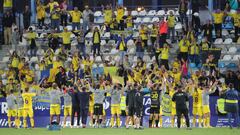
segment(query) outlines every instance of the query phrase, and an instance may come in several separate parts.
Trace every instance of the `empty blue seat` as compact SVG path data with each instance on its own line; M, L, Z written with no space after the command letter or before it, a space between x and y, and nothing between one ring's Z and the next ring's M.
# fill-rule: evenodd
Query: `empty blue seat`
M225 63L223 62L218 62L218 67L220 68L224 68L225 67Z
M195 63L191 63L189 64L190 68L196 68L196 64Z
M234 63L229 63L227 66L227 68L237 68L237 65Z

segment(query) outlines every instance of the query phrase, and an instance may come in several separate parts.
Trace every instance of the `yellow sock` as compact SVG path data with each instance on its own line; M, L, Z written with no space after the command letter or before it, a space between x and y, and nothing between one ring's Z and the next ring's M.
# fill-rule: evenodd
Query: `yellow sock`
M193 117L193 127L197 126L196 125L196 119L197 118Z
M172 117L171 122L172 127L174 127L175 121L174 117L173 119Z
M206 127L207 125L207 118L205 116L203 119L203 126Z
M159 123L160 127L162 127L162 123L163 123L162 117L159 117L160 125Z
M15 118L15 127L17 127L18 129L19 125L19 119L17 118Z
M30 120L31 127L32 127L36 126L34 124L34 119L32 117Z
M110 124L113 128L114 124L114 118L111 118Z
M26 128L27 128L27 122L26 117L23 121L23 127Z
M11 118L8 118L8 126L11 127Z
M206 120L206 126L209 127L210 125L210 117L207 117Z
M117 126L120 127L121 126L120 123L120 118L117 118Z
M181 119L181 124L184 125L184 122L182 116Z
M202 127L202 116L199 116L199 123L198 121L200 127L201 125Z

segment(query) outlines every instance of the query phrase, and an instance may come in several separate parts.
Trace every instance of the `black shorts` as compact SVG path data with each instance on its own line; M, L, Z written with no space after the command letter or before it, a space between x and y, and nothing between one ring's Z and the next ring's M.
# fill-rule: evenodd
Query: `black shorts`
M65 49L67 50L71 50L71 44L63 44Z
M135 108L133 107L129 107L128 110L128 116L133 116L135 113Z
M94 115L103 115L103 104L94 104Z
M135 114L137 117L141 117L142 116L143 108L137 107L135 109Z
M126 111L125 110L121 110L121 116L127 116Z
M160 106L151 106L150 109L150 114L159 114L160 112Z

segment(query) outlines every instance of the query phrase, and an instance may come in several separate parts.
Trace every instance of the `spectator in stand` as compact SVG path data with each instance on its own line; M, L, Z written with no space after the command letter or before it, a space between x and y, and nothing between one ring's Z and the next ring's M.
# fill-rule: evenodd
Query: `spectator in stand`
M56 6L55 6L51 13L51 25L53 30L57 29L58 33L60 30L60 9Z
M199 35L201 26L200 22L199 13L197 12L195 12L192 17L192 25L193 29L197 35L198 33Z
M212 14L214 19L214 21L215 33L217 38L221 38L222 36L222 25L224 17L224 13L220 11L222 10L218 9L217 9L215 13Z
M189 59L191 63L195 63L197 66L200 62L199 55L199 53L200 52L198 44L196 43L196 39L193 39L191 43L191 44L189 52Z
M36 46L37 48L36 43L37 34L33 31L32 27L30 27L28 33L27 31L27 36L23 38L27 38L26 39L29 43L30 56L33 57L31 56L36 56Z
M240 9L236 12L231 13L228 15L232 16L234 24L235 34L235 38L234 40L236 43L239 37L240 29Z
M135 42L136 50L136 56L141 58L142 59L143 59L144 53L144 42L143 42L141 37L139 36Z
M148 44L148 30L146 26L147 25L141 24L139 31L139 34L143 43L143 47L146 48L143 50L147 49L148 45L147 42Z
M63 32L59 34L60 36L61 38L62 36L63 45L66 50L71 51L71 36L72 32L69 32L67 28L65 27Z
M182 40L180 40L179 45L179 55L178 56L179 60L182 60L182 58L185 62L188 58L188 48L190 45L190 43L186 36L187 35L184 35Z
M203 36L207 38L207 42L208 40L211 44L212 42L212 34L213 26L211 20L209 20L206 22L207 23L203 25L202 29L204 32Z
M188 18L186 14L188 9L188 4L187 0L180 0L179 6L178 10L179 9L180 19L181 23L184 25L185 31L188 27Z
M45 17L46 12L45 14L45 8L41 3L37 3L37 14L38 26L41 30L44 25Z
M47 6L49 8L50 14L54 9L54 8L59 6L58 2L54 1L55 0L50 0Z
M168 42L166 42L168 31L168 23L163 19L165 18L162 18L159 25L159 35L160 33L159 42L160 48L163 48L163 45Z
M168 27L168 36L170 40L170 34L172 34L171 41L171 43L174 43L176 41L174 40L175 34L175 30L176 18L172 11L171 11L169 15L168 14L166 21L167 19Z
M20 36L18 28L15 28L12 34L12 43L11 41L12 45L12 49L15 50L17 49L17 46L20 40Z
M165 43L161 51L161 64L160 65L165 67L165 69L169 70L169 66L168 62L169 56L169 46L166 44Z
M14 22L14 19L11 13L9 12L11 11L7 11L3 16L3 20L4 34L4 42L6 45L10 45L11 41L12 33L12 29L11 29Z
M30 18L31 20L31 15L32 15L28 5L27 6L26 4L25 9L23 13L23 18L24 28L25 30L29 28L31 22Z
M84 32L86 32L88 28L89 30L91 25L90 22L91 24L90 20L90 16L94 14L93 13L91 9L90 11L88 4L87 6L86 4L85 9L83 12L83 28Z
M120 60L120 64L124 63L123 62L124 57L127 51L127 44L128 40L132 39L132 35L128 37L126 37L126 39L124 34L121 34L121 37L117 37L117 45L116 49L119 50Z
M83 30L82 26L79 32L72 32L76 35L74 36L77 36L78 45L77 46L79 52L81 56L85 57L86 55L86 50L85 39L85 35L83 31Z
M78 31L80 28L80 20L82 16L81 10L80 12L78 9L78 7L74 7L74 10L69 12L72 18L72 27L73 31L77 29Z
M6 13L7 11L11 11L13 6L13 0L4 0L3 3L3 12Z
M93 56L96 57L96 52L99 57L100 55L100 43L101 41L100 32L98 28L99 27L95 27L93 33L93 49L92 47L93 51Z
M102 8L104 15L105 25L108 27L110 27L110 24L112 20L113 11L111 5L107 5L105 10L103 5Z
M117 14L116 19L118 23L118 29L120 30L124 30L124 21L123 17L124 17L125 10L123 6L117 6Z
M126 22L124 23L128 24L125 26L127 26L127 30L130 31L132 31L133 27L133 18L130 11L129 10L128 15L126 19Z
M61 25L65 27L66 25L67 27L67 22L68 16L67 9L68 7L67 0L65 0L60 4L61 14Z

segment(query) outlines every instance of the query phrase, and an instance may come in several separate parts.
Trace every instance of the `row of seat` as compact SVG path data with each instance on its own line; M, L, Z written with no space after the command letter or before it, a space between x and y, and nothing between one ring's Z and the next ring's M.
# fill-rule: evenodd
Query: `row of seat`
M174 15L178 16L179 14L178 10L176 9L174 10L169 10L167 11L163 10L155 11L157 10L153 10L145 11L147 10L138 11L134 10L130 12L132 17L133 15L134 17L137 16L160 16L169 15L171 11L172 12L173 12ZM95 17L103 17L104 15L105 14L101 11L96 11L94 14ZM188 15L192 14L192 10L188 10L187 12L187 16ZM124 14L126 17L129 13L129 11L125 11ZM117 15L117 13L118 12L114 11L114 14Z

